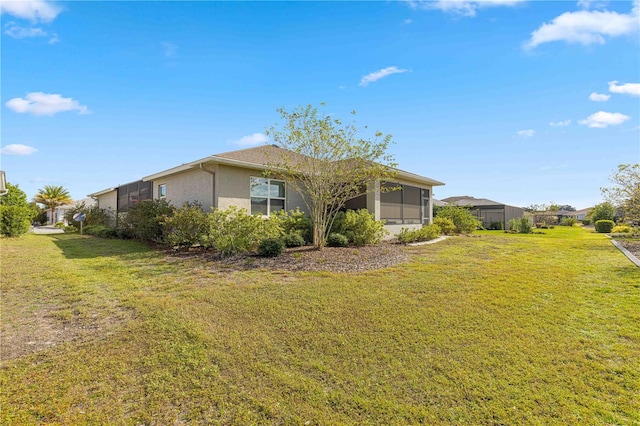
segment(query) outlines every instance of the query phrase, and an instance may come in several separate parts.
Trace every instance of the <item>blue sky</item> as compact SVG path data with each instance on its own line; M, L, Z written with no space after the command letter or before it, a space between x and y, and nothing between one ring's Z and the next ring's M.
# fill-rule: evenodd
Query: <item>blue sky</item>
M400 168L446 182L434 190L436 198L467 194L518 206L554 202L583 208L602 201L600 190L619 163L640 163L640 3L616 1L532 1L498 0L480 2L460 1L337 2L2 2L1 107L2 166L9 182L19 185L31 198L44 185L64 185L76 199L196 159L265 142L264 131L280 119L276 109L325 102L328 114L346 119L355 109L357 125L392 134L395 142L390 148Z

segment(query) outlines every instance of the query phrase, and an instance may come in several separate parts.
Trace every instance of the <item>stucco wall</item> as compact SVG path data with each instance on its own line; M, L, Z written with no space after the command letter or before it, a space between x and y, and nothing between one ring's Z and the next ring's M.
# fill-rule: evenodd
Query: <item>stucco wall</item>
M221 209L226 209L233 205L244 208L251 212L250 193L250 177L263 177L263 172L259 170L248 169L219 165L217 169L216 182L217 207ZM301 196L288 185L286 187L286 211L298 208L303 211L307 210Z
M385 225L385 230L389 231L389 235L386 236L382 239L389 240L395 238L397 234L401 233L402 228L407 228L411 230L417 230L422 228L424 226L421 224L393 224L389 225Z
M166 199L176 207L180 207L186 202L191 202L196 201L200 203L205 211L209 211L214 204L213 187L214 176L210 173L199 169L194 169L173 175L164 177L153 181L153 199L159 198L158 189L159 185L166 184Z
M96 197L97 204L100 209L106 210L109 217L109 221L110 225L115 225L115 218L117 207L117 189L107 193Z

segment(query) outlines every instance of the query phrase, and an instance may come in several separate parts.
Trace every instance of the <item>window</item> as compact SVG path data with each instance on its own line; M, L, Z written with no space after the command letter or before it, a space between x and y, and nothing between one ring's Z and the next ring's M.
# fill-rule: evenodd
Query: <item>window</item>
M251 214L257 214L268 215L276 211L285 209L285 182L277 180L264 178L250 177Z
M166 197L166 184L161 184L159 185L158 186L158 198L161 199L165 199Z
M426 201L428 206L428 190L423 190L419 188L407 185L403 185L395 183L383 182L381 188L380 200L381 204L380 208L381 218L392 224L419 224L423 222L423 217L426 213L428 219L428 212L422 213L426 211L424 206L425 198L425 191L427 195Z

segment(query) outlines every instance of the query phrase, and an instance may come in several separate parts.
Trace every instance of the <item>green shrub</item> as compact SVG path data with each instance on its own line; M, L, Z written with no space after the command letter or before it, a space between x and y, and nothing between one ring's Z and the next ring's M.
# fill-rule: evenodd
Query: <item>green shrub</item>
M586 226L591 225L591 220L586 218L581 220L582 224Z
M468 208L454 205L448 205L438 208L437 217L442 218L447 218L453 221L456 233L460 233L467 234L473 232L481 224L473 215Z
M208 215L209 227L207 235L203 239L203 246L211 247L218 251L221 256L228 256L255 251L262 240L269 238L280 238L283 234L282 228L277 219L263 219L260 215L251 216L246 209L240 209L233 206L226 210L215 209Z
M504 223L501 221L497 221L499 222L491 222L487 229L490 230L504 230Z
M601 233L610 233L614 227L615 223L611 220L599 220L595 222L595 228L596 232Z
M163 222L164 241L172 246L184 246L188 247L197 244L202 244L203 240L209 229L209 221L207 215L202 209L199 203L186 203L181 207L176 209L173 215L164 218Z
M281 255L284 249L285 244L281 239L277 238L266 238L259 243L258 250L258 255L265 257L277 257Z
M24 234L30 230L30 221L33 216L33 212L28 206L12 205L0 205L0 234L7 237L16 237Z
M304 242L309 243L313 241L313 223L311 219L305 215L306 214L298 209L287 211L281 210L272 215L282 228L284 233L287 235L293 233L299 234L304 240Z
M57 222L54 226L59 229L64 229L67 225L63 222Z
M299 247L304 245L305 241L303 237L299 234L294 231L288 234L283 237L283 241L286 247Z
M164 199L148 200L139 202L130 208L123 220L122 227L130 229L134 237L139 240L148 242L152 241L157 242L163 242L163 223L167 218L172 216L175 209Z
M333 232L335 233L330 233L327 239L327 246L332 247L344 247L348 246L349 242L348 238L344 235L337 233Z
M66 211L64 216L69 224L77 227L81 226L79 222L73 219L73 216L78 213L81 213L85 215L85 219L83 223L83 226L101 225L108 226L110 217L106 209L101 209L96 205L88 206L83 202L77 204L72 208Z
M331 232L341 234L345 236L351 244L358 246L362 246L370 244L378 244L388 232L384 227L384 221L380 220L375 220L375 216L365 209L361 209L356 211L350 210L336 214Z
M447 217L434 217L433 224L437 225L440 229L443 234L448 235L456 233L456 226L453 221L453 220Z
M576 224L576 220L575 218L565 217L560 221L560 226L574 226L575 222Z
M422 228L418 229L411 230L407 228L402 228L400 233L395 236L401 244L407 244L416 242L420 242L432 240L438 238L442 233L440 226L434 223L429 225L423 226Z
M83 228L83 233L89 235L100 237L105 237L102 235L106 229L108 229L106 226L102 225L91 225Z
M630 233L633 231L632 230L631 226L627 225L616 225L611 231L611 233Z
M524 217L511 219L509 222L509 230L516 233L527 234L532 233L532 226L530 220L526 217L522 216Z
M66 226L63 228L65 233L74 233L78 232L78 228L72 225L68 225L70 226Z

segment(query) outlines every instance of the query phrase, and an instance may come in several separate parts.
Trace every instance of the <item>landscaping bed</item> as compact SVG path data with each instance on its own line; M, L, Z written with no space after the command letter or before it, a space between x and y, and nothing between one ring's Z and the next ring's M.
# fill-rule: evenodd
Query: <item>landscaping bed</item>
M640 238L615 238L614 240L618 242L622 246L635 256L636 258L640 259Z
M311 246L306 246L286 249L279 257L261 257L257 255L241 255L220 259L216 251L199 248L195 248L185 251L167 251L168 258L180 258L191 257L208 261L216 269L250 270L257 269L264 269L294 271L358 272L389 267L407 261L409 256L403 245L392 242L383 242L376 245L370 245L359 247L328 247L318 250Z

